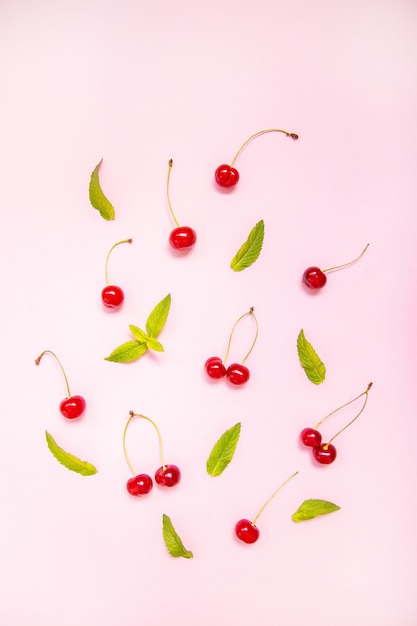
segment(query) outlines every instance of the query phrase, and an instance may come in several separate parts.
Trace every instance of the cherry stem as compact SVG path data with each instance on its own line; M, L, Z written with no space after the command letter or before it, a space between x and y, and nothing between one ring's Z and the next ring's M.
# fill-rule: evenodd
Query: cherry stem
M321 271L324 273L343 268L348 266L356 262L363 256L367 249L369 245L369 243L368 243L363 250L359 256L351 261L348 262L344 264L328 268Z
M295 133L291 133L287 131L281 129L273 128L262 130L252 135L244 142L235 155L230 164L232 167L241 152L249 142L260 135L272 132L277 132L282 133L289 137L290 137L294 140L298 140L298 135Z
M324 445L324 449L327 450L332 441L337 437L344 431L361 415L365 408L368 399L368 395L369 391L372 386L373 383L369 383L367 390L360 395L365 395L365 398L364 403L361 409L357 415L344 427L330 439L328 443Z
M254 320L256 325L256 329L255 336L249 351L243 359L242 364L243 365L251 353L254 347L257 340L258 334L258 324L257 319L254 313L254 309L252 306L249 311L244 314L240 317L238 319L233 326L232 330L230 334L227 349L226 354L223 360L223 364L226 362L229 355L232 339L235 329L241 320L248 316L252 316Z
M282 483L274 492L261 508L258 512L251 524L253 527L256 523L256 522L266 507L271 501L285 485L293 479L299 472L300 471L297 471L293 474Z
M171 172L173 164L173 160L171 158L168 163L168 171L166 189L167 199L170 211L174 221L176 225L176 227L180 227L180 225L176 217L171 204L169 191L169 187Z
M133 418L137 417L142 418L146 420L152 424L156 431L158 436L159 444L160 455L163 469L166 467L164 457L161 434L155 422L148 417L142 414L137 414L132 411L128 411L130 416L125 426L123 434L123 446L124 456L127 463L133 474L136 476L136 471L131 463L127 453L126 444L126 435L128 427Z
M322 424L330 417L337 412L341 410L354 402L364 395L368 393L373 383L370 383L365 391L364 391L353 399L342 405L327 415L321 420L318 422L314 429L317 430L320 426Z
M122 240L114 244L110 249L107 255L105 265L105 276L106 284L109 285L108 272L108 264L110 255L114 248L119 245L124 243L128 243L131 244L133 240L131 238L123 240Z
M67 397L70 398L71 396L67 377L64 369L59 359L56 355L55 353L50 350L44 350L35 360L35 364L38 365L45 354L49 354L55 358L59 365L63 374L67 390Z

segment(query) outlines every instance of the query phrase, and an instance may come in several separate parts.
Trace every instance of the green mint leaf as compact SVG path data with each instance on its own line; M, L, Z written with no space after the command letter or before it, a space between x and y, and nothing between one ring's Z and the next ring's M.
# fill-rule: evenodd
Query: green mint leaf
M328 514L341 509L340 507L330 502L325 500L315 499L310 499L304 501L297 510L292 516L292 520L295 522L300 522L312 519L319 516Z
M172 523L170 519L167 515L163 514L162 520L163 524L163 537L164 541L169 553L174 557L193 558L193 553L187 550L184 546L179 536L175 530Z
M219 476L224 471L231 461L234 455L241 431L241 424L238 423L223 433L213 447L206 464L207 473L211 476Z
M68 469L84 476L93 475L97 473L97 469L91 464L81 460L75 456L65 451L59 446L51 435L45 430L46 439L48 447L51 452L56 459L60 463Z
M326 371L326 367L317 354L312 345L305 337L303 329L301 329L297 339L297 349L300 362L309 380L316 385L321 384L325 379Z
M253 228L250 232L246 242L241 246L231 262L230 267L235 271L241 271L254 263L258 258L262 249L264 237L264 221L260 220Z
M121 345L111 352L109 356L104 359L112 362L128 363L136 360L145 353L148 349L146 343L141 342L132 340L125 343Z
M102 163L102 159L92 172L89 187L89 197L92 206L99 211L101 216L106 220L110 221L115 219L115 212L114 208L103 192L99 180L99 171Z
M146 344L148 348L154 351L161 352L165 351L164 350L163 345L158 341L152 337L147 337L146 340Z
M138 327L134 325L129 325L129 328L134 337L141 342L145 343L148 339L148 337L145 332Z
M150 314L147 320L146 324L146 328L148 336L156 339L158 337L164 326L168 315L171 303L171 295L169 294L164 298L155 306L153 310Z

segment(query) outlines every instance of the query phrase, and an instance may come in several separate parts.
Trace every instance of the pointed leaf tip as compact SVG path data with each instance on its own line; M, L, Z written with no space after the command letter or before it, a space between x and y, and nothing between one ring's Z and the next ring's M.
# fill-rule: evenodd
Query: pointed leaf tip
M49 449L58 462L68 469L81 475L86 476L97 474L97 469L91 464L85 461L82 461L77 457L65 451L59 446L51 435L45 430L46 441Z
M238 423L224 432L212 448L210 455L206 463L206 469L208 474L213 477L221 475L233 458L240 435L241 429L241 423Z
M193 557L193 553L185 548L183 543L177 532L175 530L170 518L167 515L163 514L162 519L162 524L163 538L168 551L170 555L176 558L181 557L188 559Z
M306 375L311 382L318 385L324 382L326 374L326 368L310 342L305 337L303 329L301 329L297 339L297 349L300 363L304 370Z
M89 187L89 197L91 205L98 210L103 219L110 221L115 219L115 211L113 206L105 195L101 187L99 176L99 171L103 160L102 158L93 171L91 175Z
M264 221L260 220L251 230L247 239L242 245L230 263L230 267L237 272L242 270L252 265L258 258L262 249L264 238Z

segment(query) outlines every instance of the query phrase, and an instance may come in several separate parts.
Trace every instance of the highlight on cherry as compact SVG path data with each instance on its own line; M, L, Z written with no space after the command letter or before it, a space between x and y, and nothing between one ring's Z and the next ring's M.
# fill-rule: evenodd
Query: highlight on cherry
M171 231L169 238L169 242L172 248L178 251L188 251L193 247L196 242L197 236L195 231L190 226L181 226L173 210L170 198L170 180L173 163L171 158L168 163L168 171L166 189L167 200L170 212L176 226L174 230Z
M116 310L120 309L124 301L124 292L120 287L113 284L110 284L108 276L108 268L109 258L111 254L115 247L121 244L127 243L131 244L133 240L130 238L118 242L113 245L108 252L106 259L105 266L105 275L106 285L103 289L101 293L102 302L105 307L111 309Z

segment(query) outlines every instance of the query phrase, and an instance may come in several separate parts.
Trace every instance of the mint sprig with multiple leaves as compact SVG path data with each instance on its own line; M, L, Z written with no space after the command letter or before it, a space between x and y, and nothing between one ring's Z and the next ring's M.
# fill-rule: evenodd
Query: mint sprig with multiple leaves
M223 433L213 447L206 464L207 473L211 476L220 476L226 468L229 465L233 458L240 435L241 429L241 423L238 423Z
M162 521L163 538L168 551L170 555L176 558L181 557L189 559L189 558L193 558L193 553L185 548L183 543L181 539L175 529L170 519L167 515L163 514Z
M78 458L70 453L65 451L59 446L51 435L46 430L45 432L47 444L49 449L58 462L70 470L84 476L89 476L97 473L97 469L91 464Z
M91 175L89 187L89 197L92 206L100 212L100 214L105 220L110 221L115 219L115 211L113 206L103 192L99 178L99 172L103 159L96 166Z
M158 352L164 352L163 345L157 339L165 324L170 309L171 301L171 295L169 294L159 302L154 308L150 314L146 322L146 332L134 325L129 325L130 331L136 340L131 340L122 344L113 350L109 356L104 359L108 361L124 363L133 362L143 355L149 349Z
M304 501L292 516L292 520L295 522L300 522L308 520L340 510L339 506L329 501L318 499L309 499Z
M247 239L242 245L232 260L230 266L236 272L241 271L250 266L257 260L261 252L264 239L264 221L260 220L251 230Z
M297 339L297 349L300 362L309 380L313 383L318 385L324 382L326 374L326 368L310 342L305 337L303 329L301 329Z

